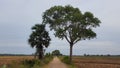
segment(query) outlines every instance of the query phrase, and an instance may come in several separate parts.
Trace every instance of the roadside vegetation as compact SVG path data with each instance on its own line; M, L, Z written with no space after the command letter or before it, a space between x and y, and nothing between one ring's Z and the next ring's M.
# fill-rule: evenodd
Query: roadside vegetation
M68 56L58 56L61 61L66 64L68 64L66 65L70 68L120 68L120 56L73 56L73 58L72 63L68 62L70 61ZM44 60L42 60L34 59L34 56L0 56L0 68L44 68L44 66L46 66L51 60L52 62L53 57L52 54L48 53L47 53L44 58Z
M0 68L43 68L43 66L49 63L53 58L54 57L50 54L46 54L43 60L36 59L35 60L33 56L21 56L23 57L19 56L13 56L15 57L11 56L1 56L0 59L1 65L0 63ZM2 62L3 60L3 64Z
M71 63L70 61L70 57L68 56L59 56L60 59L63 63L68 64L66 65L70 68L77 68L74 63Z

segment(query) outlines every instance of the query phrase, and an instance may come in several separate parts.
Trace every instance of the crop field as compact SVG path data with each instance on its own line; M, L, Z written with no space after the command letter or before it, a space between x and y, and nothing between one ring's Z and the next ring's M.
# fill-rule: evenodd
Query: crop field
M99 57L91 56L93 57L89 56L88 57L86 56L87 57L80 56L76 56L78 57L73 57L73 61L77 67L78 68L120 68L120 57ZM15 63L19 63L20 61L28 59L26 60L30 60L34 58L33 56L0 56L0 67L1 68L1 66L6 65L8 65L14 62L15 60Z
M18 62L18 63L23 60L30 60L34 58L33 56L0 56L0 67L3 65L8 65L14 62Z
M98 57L92 56L91 57L89 56L87 57L73 57L73 61L77 67L78 68L120 68L120 57L104 57L106 56L102 57Z

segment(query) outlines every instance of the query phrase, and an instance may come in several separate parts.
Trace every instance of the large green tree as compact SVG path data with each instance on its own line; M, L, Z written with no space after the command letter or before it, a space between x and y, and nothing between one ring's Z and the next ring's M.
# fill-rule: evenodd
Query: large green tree
M45 24L49 24L51 30L54 30L55 33L54 33L56 37L57 37L61 39L66 39L67 41L70 45L70 62L72 59L72 49L74 44L81 40L91 39L96 37L96 34L92 29L97 27L101 23L99 19L95 17L94 16L91 12L87 12L83 13L77 8L75 8L69 5L65 6L56 6L52 7L44 12L43 17L43 23Z
M36 25L32 27L32 32L28 40L29 45L30 44L32 48L35 47L36 49L36 53L38 53L38 58L41 59L43 58L43 48L46 47L46 49L49 45L51 40L49 36L49 34L45 29L45 25L41 24L36 24Z

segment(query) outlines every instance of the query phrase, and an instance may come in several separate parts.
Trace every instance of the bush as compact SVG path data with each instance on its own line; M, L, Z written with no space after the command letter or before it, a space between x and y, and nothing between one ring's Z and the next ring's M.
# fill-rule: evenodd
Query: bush
M67 64L69 68L78 68L73 64L75 63L70 63L70 58L67 56L63 56L65 57L60 57L61 61Z
M4 65L1 67L0 68L42 68L44 65L49 63L53 58L54 57L50 55L45 57L44 58L43 60L35 59L28 60L30 59L28 59L20 61L19 62L15 61L8 65Z
M46 65L47 64L53 59L53 55L50 53L46 53L46 54L43 61Z
M65 64L70 64L70 58L67 56L65 56L62 58L62 62L67 63Z
M30 68L33 68L35 66L39 66L43 64L40 60L34 59L32 60L26 60L22 61L22 65L26 66Z
M20 63L14 62L13 62L5 68L40 68L42 66L42 62L39 60L34 59L32 60L25 60L18 62Z
M44 60L44 63L47 64L54 58L51 56L50 57L46 57Z

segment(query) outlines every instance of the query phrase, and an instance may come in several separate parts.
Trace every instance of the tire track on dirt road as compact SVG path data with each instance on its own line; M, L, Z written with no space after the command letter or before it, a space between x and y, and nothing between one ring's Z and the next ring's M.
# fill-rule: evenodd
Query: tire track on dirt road
M48 64L48 68L68 68L66 64L62 63L58 57L54 57L52 61Z

